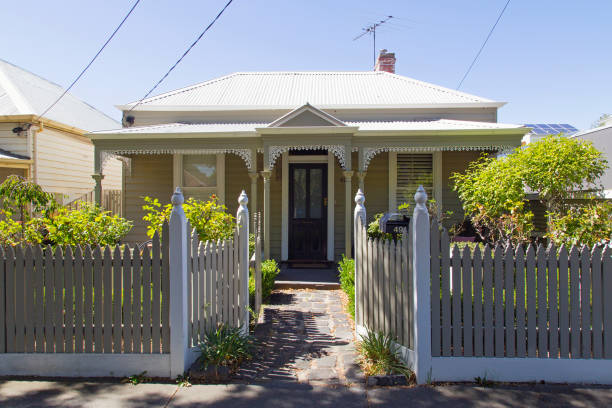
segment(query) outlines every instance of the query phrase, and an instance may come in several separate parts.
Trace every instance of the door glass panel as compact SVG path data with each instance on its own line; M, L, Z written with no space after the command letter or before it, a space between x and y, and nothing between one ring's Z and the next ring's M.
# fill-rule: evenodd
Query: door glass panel
M216 187L216 177L217 179L216 166L217 160L216 155L183 155L183 187Z
M293 218L306 218L306 169L300 168L295 168L293 172Z
M319 219L322 215L322 195L323 177L323 173L322 169L318 168L310 169L310 218Z

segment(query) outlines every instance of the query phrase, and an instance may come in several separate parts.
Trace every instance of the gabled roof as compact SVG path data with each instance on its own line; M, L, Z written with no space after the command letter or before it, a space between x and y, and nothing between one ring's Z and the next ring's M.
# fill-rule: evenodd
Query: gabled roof
M65 91L62 87L30 72L8 62L0 59L0 116L27 115L40 115ZM121 126L118 122L72 95L68 92L44 117L65 125L87 131L111 129Z
M485 107L501 107L504 103L480 97L399 75L381 71L345 72L239 72L145 99L134 110L226 110L249 109L291 109L302 104L306 101L322 109L404 107L408 108L429 107L460 107L464 106ZM117 107L128 110L134 103Z
M267 127L295 126L292 123L301 118L305 119L308 122L313 122L309 124L313 126L315 122L319 126L346 126L346 124L333 116L307 103L306 104L289 112L271 123Z

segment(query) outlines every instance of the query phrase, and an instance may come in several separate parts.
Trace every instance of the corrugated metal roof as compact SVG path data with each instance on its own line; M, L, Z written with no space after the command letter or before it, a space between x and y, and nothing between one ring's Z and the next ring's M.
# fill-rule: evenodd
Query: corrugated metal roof
M0 59L0 115L40 115L65 91L62 87L19 67ZM89 131L111 129L121 126L118 122L72 95L68 92L44 117L66 125Z
M522 128L523 125L498 123L465 121L442 119L439 120L423 121L386 121L356 122L345 122L347 126L354 126L359 128L359 131L415 131L476 130L515 129ZM263 128L268 126L268 123L207 123L203 124L183 123L173 123L167 124L126 128L94 132L92 134L162 134L193 133L256 132L256 128Z
M146 99L135 109L142 110L153 107L206 106L222 107L283 108L293 108L309 103L320 108L360 106L377 106L451 104L494 104L498 102L395 74L379 71L365 71L363 72L239 72ZM133 103L124 106L129 108Z

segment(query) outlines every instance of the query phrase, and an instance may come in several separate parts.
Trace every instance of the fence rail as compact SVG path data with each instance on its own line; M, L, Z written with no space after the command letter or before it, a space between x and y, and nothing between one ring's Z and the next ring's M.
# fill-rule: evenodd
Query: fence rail
M612 298L608 294L612 294L612 250L607 246L602 253L602 248L571 247L569 251L563 246L558 250L553 246L546 248L541 245L515 248L511 246L477 247L472 252L467 246L461 252L457 246L450 247L447 231L439 228L435 219L431 230L432 254L431 270L432 350L432 356L521 357L588 359L612 359Z
M122 205L123 195L121 190L102 190L102 208L107 211L110 211L112 214L122 216ZM81 208L81 202L91 203L95 203L95 198L94 191L92 190L78 197L66 204L66 207L73 210Z
M0 254L0 353L115 353L156 354L169 352L169 286L168 261L168 225L163 226L162 239L156 233L151 249L145 247L142 252L128 247L60 247L22 246L4 248Z

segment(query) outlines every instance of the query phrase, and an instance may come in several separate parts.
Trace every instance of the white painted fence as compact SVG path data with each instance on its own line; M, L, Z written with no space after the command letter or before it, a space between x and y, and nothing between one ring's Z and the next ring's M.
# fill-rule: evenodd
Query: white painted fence
M475 250L451 248L447 232L435 220L430 224L425 204L427 195L420 187L415 197L417 203L411 223L411 232L402 234L402 242L385 243L367 238L363 221L365 217L364 197L360 191L356 197L355 221L356 251L356 315L358 332L362 335L367 327L393 335L406 361L413 366L419 383L430 381L469 381L478 376L501 381L531 381L612 383L612 249L595 248L591 252L587 247L557 250L553 247L504 248L500 246ZM394 321L392 310L398 298L409 299L408 312L396 309L396 326L385 324ZM408 338L398 333L397 327L406 327L410 334ZM386 263L395 257L401 258L393 263ZM405 291L400 296L393 289ZM410 249L398 251L397 247ZM398 285L397 281L410 283Z
M161 240L157 233L150 248L110 247L62 248L20 247L0 249L0 375L56 376L63 377L126 376L146 371L149 376L174 377L183 373L197 356L194 348L204 331L223 323L248 329L248 215L246 194L242 193L239 199L237 238L226 242L202 244L190 238L190 229L182 208L184 199L178 187L172 198L173 207L169 223L163 224Z

